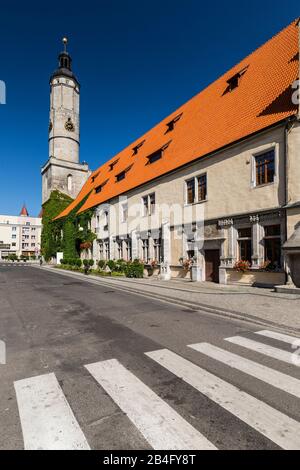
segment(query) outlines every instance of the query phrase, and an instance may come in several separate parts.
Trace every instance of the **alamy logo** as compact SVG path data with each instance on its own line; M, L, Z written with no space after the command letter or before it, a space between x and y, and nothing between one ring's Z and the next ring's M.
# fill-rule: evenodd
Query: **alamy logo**
M6 364L6 345L4 341L0 340L0 365L2 365Z
M4 81L0 80L0 104L6 104L6 85Z

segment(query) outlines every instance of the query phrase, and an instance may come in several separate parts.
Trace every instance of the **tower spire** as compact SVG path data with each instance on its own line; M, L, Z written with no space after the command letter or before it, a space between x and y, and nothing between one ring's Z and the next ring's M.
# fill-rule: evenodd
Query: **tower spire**
M67 49L68 39L67 37L63 37L62 40L62 42L64 46L64 53L67 53Z

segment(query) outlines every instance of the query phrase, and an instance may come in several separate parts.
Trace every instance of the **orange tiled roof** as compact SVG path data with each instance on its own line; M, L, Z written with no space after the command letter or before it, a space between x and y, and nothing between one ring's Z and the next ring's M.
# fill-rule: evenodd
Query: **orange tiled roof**
M58 217L66 216L85 196L89 195L79 212L84 211L171 171L192 161L200 158L250 135L275 124L297 113L297 107L291 103L291 85L299 76L299 31L296 20L282 31L165 119L110 160L102 165L90 176L77 197ZM226 93L228 85L227 81L242 70L246 71L240 79L238 88ZM151 165L147 157L167 144L162 157ZM167 132L167 124L182 113L180 119L175 123L174 130ZM116 176L124 170L128 170L124 179L116 183ZM106 182L97 194L94 189ZM135 155L133 149L143 142ZM109 165L116 161L112 169Z

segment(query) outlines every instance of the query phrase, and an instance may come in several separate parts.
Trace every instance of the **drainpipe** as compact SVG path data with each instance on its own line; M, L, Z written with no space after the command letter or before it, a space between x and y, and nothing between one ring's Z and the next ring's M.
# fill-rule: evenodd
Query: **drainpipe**
M289 142L288 144L289 133L291 130L295 121L300 121L300 102L299 98L300 88L300 60L299 56L300 50L300 17L296 23L298 30L298 58L299 62L298 77L297 89L295 89L295 92L298 92L298 107L297 116L293 116L287 119L285 126L284 133L284 178L283 176L284 184L284 208L289 204ZM284 240L287 241L287 209L285 208ZM286 275L286 282L290 281L287 273L287 269L285 269Z

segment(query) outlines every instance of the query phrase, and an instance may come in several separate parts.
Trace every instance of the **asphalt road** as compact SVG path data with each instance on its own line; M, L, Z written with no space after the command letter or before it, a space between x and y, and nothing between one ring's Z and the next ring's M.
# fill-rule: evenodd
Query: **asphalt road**
M36 267L22 266L0 268L0 339L6 343L6 364L0 364L0 449L48 448L137 449L183 448L258 449L300 448L300 369L292 361L292 339L257 335L257 326L187 309L60 275ZM187 346L205 343L200 352ZM235 361L235 368L230 366L229 361ZM229 342L224 339L235 337ZM229 357L228 352L236 354Z

